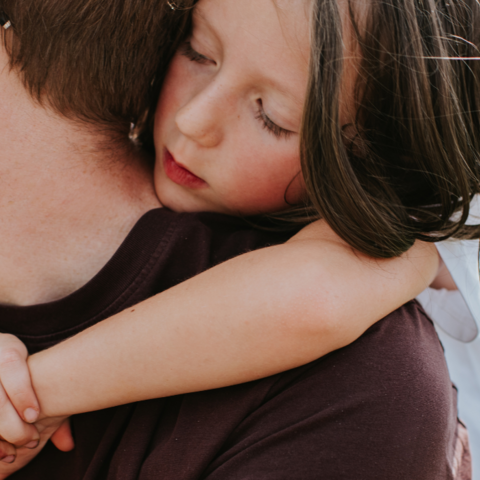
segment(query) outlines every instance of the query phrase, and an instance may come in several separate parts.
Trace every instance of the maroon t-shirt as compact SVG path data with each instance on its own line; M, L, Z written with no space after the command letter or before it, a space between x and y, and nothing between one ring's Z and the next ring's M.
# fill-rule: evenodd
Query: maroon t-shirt
M412 301L373 326L356 342L305 366L261 380L227 388L148 401L76 416L71 419L77 448L69 453L58 452L50 443L33 462L10 479L84 480L201 480L302 480L319 479L444 480L454 478L457 441L456 393L450 382L441 346L431 323L417 303ZM32 352L48 347L142 300L166 289L222 261L249 250L285 240L285 236L255 230L246 223L220 215L208 214L176 214L164 209L148 212L137 224L109 263L83 288L62 300L48 304L29 307L0 307L0 331L18 335Z

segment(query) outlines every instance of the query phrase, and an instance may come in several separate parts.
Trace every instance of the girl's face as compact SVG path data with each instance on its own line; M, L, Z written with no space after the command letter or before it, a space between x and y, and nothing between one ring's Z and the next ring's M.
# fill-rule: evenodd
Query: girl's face
M177 211L213 211L236 215L245 215L279 211L300 200L303 192L303 182L300 174L299 133L308 78L309 42L308 1L301 0L201 0L193 12L193 33L176 54L169 68L157 110L155 124L155 141L157 156L155 175L156 190L163 205Z

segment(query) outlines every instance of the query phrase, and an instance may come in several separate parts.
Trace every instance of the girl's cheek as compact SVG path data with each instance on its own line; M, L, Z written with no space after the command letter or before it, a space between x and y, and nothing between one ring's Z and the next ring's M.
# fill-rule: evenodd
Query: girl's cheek
M185 102L186 94L184 90L186 87L181 78L183 77L177 75L178 70L174 70L168 74L163 87L157 107L155 115L154 138L157 148L161 145L157 142L165 143L177 129L176 124L177 113Z
M259 209L264 213L270 213L286 209L291 205L300 202L303 197L305 189L303 178L301 174L300 158L298 148L286 148L291 152L286 152L278 148L267 149L267 151L257 150L256 155L248 156L252 161L243 163L237 173L239 181L233 190L239 195L237 199L239 204L247 205L252 213L255 209Z
M191 88L192 79L186 64L185 63L187 59L178 55L172 60L170 65L162 87L160 98L157 108L157 115L161 115L163 117L166 115L174 115L176 112L186 100L188 93Z

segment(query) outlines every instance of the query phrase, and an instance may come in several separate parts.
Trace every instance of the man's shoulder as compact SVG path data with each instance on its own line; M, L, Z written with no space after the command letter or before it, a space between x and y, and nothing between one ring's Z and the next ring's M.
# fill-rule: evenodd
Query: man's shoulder
M162 415L163 421L143 466L141 479L165 478L174 479L243 480L247 478L285 480L335 479L450 480L449 458L446 452L452 451L456 432L456 411L453 390L446 371L442 366L443 353L430 321L416 303L409 303L373 327L354 343L305 366L264 379L231 387L179 396L167 400Z
M178 213L167 211L162 214L176 219L175 248L184 250L182 244L189 241L193 241L211 255L213 263L219 263L234 256L269 245L273 245L286 242L297 230L281 231L256 220L235 217L223 214L210 212Z
M438 391L440 385L445 392L451 392L452 388L442 347L432 323L417 301L413 301L406 304L375 324L356 341L305 366L279 375L274 387L270 390L271 394L287 385L308 381L319 384L326 382L332 387L349 391L349 397L355 389L363 397L368 389L370 397L372 389L386 397L398 398L406 392L417 393L421 397L434 390Z
M222 462L228 460L230 468L246 470L241 464L249 458L252 473L263 464L280 461L284 470L276 478L318 478L319 472L327 479L346 478L370 479L375 478L437 480L450 478L449 462L452 458L457 426L455 391L451 384L443 355L443 351L430 320L416 302L410 302L376 324L355 342L310 364L259 382L259 388L270 382L262 401L238 426L231 436L231 448L212 466L210 479L227 478ZM270 445L272 454L264 454L259 445Z
M451 383L441 344L431 321L417 302L411 301L375 324L356 341L349 345L303 366L260 380L226 388L182 396L182 404L194 406L194 411L201 405L221 404L229 416L235 410L254 412L260 417L266 412L285 408L295 412L306 410L313 412L356 409L356 416L364 411L367 419L376 413L380 416L391 416L393 408L396 416L407 415L413 409L424 418L437 419L441 416L448 417L456 410L455 391Z
M169 288L214 266L244 253L268 246L283 243L289 239L293 233L257 228L256 224L246 220L217 213L176 213L164 208L150 212L144 219L143 227L147 238L149 229L152 235L156 236L158 240L151 240L137 236L141 247L143 243L156 242L159 248L152 256L154 263L151 273L152 278L158 277L161 282L156 288L160 291Z

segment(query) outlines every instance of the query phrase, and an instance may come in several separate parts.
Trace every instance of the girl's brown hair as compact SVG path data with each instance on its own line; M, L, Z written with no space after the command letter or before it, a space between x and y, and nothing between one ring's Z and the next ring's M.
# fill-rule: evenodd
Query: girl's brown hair
M301 140L302 171L307 187L307 203L280 217L300 223L323 217L341 238L358 250L371 256L387 258L402 255L418 239L434 242L450 238L480 238L480 226L466 226L472 197L480 192L480 4L475 0L366 0L368 12L362 22L356 22L355 0L339 0L347 4L349 17L361 58L355 90L356 118L350 125L340 125L340 108L344 58L344 28L337 0L312 0L313 9L310 78L306 101ZM176 1L180 12L189 13L198 0ZM158 75L157 92L162 86Z
M436 241L448 238L480 238L480 227L465 226L473 195L480 193L480 51L480 4L475 0L369 0L365 26L356 21L355 1L348 0L349 15L361 57L355 93L357 109L355 121L350 125L340 125L339 111L343 64L342 25L337 0L314 0L310 85L305 110L302 139L302 167L314 215L325 219L340 236L356 249L375 257L393 257L402 254L418 239Z

